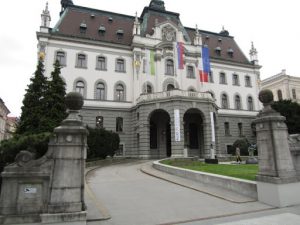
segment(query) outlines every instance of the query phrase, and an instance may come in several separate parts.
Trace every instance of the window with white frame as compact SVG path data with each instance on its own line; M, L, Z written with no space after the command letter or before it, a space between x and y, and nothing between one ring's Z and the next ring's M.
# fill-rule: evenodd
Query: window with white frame
M125 89L123 85L122 84L118 84L116 87L115 92L116 100L119 101L125 101Z
M97 84L96 89L96 99L99 100L105 100L105 87L104 83L101 82Z
M241 108L241 99L239 95L236 95L235 98L235 109L240 110Z
M226 84L226 74L222 72L220 74L220 78L219 83L222 84Z
M76 67L81 68L87 68L87 58L85 54L78 54L77 56L77 60Z
M194 67L192 66L187 66L187 78L189 78L194 79L195 77Z
M75 91L79 93L83 96L84 96L85 89L85 85L83 81L77 81L76 84Z
M239 86L239 76L237 74L233 74L232 78L233 80L233 85L237 86L238 84Z
M98 56L97 58L96 69L101 70L106 70L106 58L103 56Z
M116 72L125 72L125 60L123 59L117 59L116 62Z
M56 54L56 60L58 60L59 64L62 66L66 66L66 53L62 51L57 51Z
M170 75L173 76L174 74L174 63L172 59L167 59L166 62L166 69L165 73L166 75Z
M245 76L245 86L247 87L251 87L252 85L251 84L251 80L250 76Z
M247 99L248 109L249 111L253 111L254 109L253 99L250 95Z
M221 101L221 107L224 109L228 109L229 105L228 107L228 98L226 94L222 94Z

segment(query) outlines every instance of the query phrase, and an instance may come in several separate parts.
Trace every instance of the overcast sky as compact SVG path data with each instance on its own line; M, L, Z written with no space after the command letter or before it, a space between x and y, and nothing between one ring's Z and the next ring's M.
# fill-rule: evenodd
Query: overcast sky
M248 56L252 40L258 51L259 63L263 66L261 70L261 78L263 79L279 73L282 69L286 69L287 74L300 77L300 28L299 24L300 18L298 0L275 0L271 1L263 0L211 0L207 1L195 0L165 0L166 10L180 13L180 17L184 26L193 27L198 24L199 29L215 32L220 32L223 26L233 36L244 53ZM13 115L20 116L23 97L29 81L36 68L36 58L37 44L36 33L41 23L40 15L46 4L46 0L21 0L13 1L1 1L0 16L1 25L0 32L0 96ZM140 16L144 6L149 5L151 0L73 0L74 4L99 9L130 15L135 15L136 10ZM52 19L51 28L58 21L60 9L60 0L49 0L49 7Z

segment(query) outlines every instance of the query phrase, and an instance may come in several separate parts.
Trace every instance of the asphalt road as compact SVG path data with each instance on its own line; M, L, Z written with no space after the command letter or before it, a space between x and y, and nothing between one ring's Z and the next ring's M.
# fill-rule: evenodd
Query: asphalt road
M257 202L253 202L240 204L230 202L165 181L145 174L140 171L140 167L144 162L132 162L130 163L113 165L97 169L90 172L87 177L87 183L94 196L94 201L96 201L100 209L106 211L105 213L110 215L111 219L103 221L91 222L87 223L90 225L98 224L103 225L145 225L168 224L183 224L185 223L192 224L197 221L203 221L204 219L243 214L252 211L262 211L271 207Z

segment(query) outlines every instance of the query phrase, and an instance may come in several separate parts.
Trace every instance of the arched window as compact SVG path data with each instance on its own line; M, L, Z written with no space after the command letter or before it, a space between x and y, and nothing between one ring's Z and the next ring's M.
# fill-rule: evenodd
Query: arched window
M167 59L166 62L166 69L165 74L168 75L172 75L173 77L174 73L174 63L172 59Z
M85 92L84 88L85 90L85 85L83 81L78 81L77 80L76 85L75 91L79 93L83 96L84 96L84 90Z
M224 109L228 109L228 98L226 94L222 94L221 103L221 107Z
M101 70L106 70L106 58L103 56L98 56L97 58L96 69Z
M62 66L66 66L66 56L65 52L61 51L57 51L56 54L56 59L54 60L58 60L60 65Z
M253 111L254 110L253 99L250 95L247 100L248 105L248 109L249 111Z
M187 66L187 78L193 78L191 79L195 78L194 67L192 66Z
M240 110L241 108L241 100L239 95L236 95L235 98L235 109Z
M167 91L171 91L175 89L174 85L172 84L168 84L167 87Z
M146 87L146 93L149 93L147 94L152 93L152 86L149 84L147 84Z
M81 68L87 68L87 58L85 54L78 54L77 57L77 62L76 67Z
M98 83L96 87L96 99L101 100L105 100L105 85L102 83Z
M116 100L119 101L125 101L125 93L124 86L122 84L118 84L116 87L115 93L116 97Z
M282 91L280 90L277 91L278 100L282 100L283 99L282 95Z

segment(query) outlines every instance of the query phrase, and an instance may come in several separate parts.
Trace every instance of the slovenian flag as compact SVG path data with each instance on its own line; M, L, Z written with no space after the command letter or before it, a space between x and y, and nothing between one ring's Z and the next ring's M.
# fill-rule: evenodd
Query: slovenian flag
M210 63L209 52L209 48L207 47L202 47L202 68L201 69L201 65L198 66L200 66L199 69L200 81L203 82L208 82L210 73Z
M177 47L176 45L177 51L178 65L178 69L184 69L184 61L183 57L184 53L184 47L182 42L177 42Z

